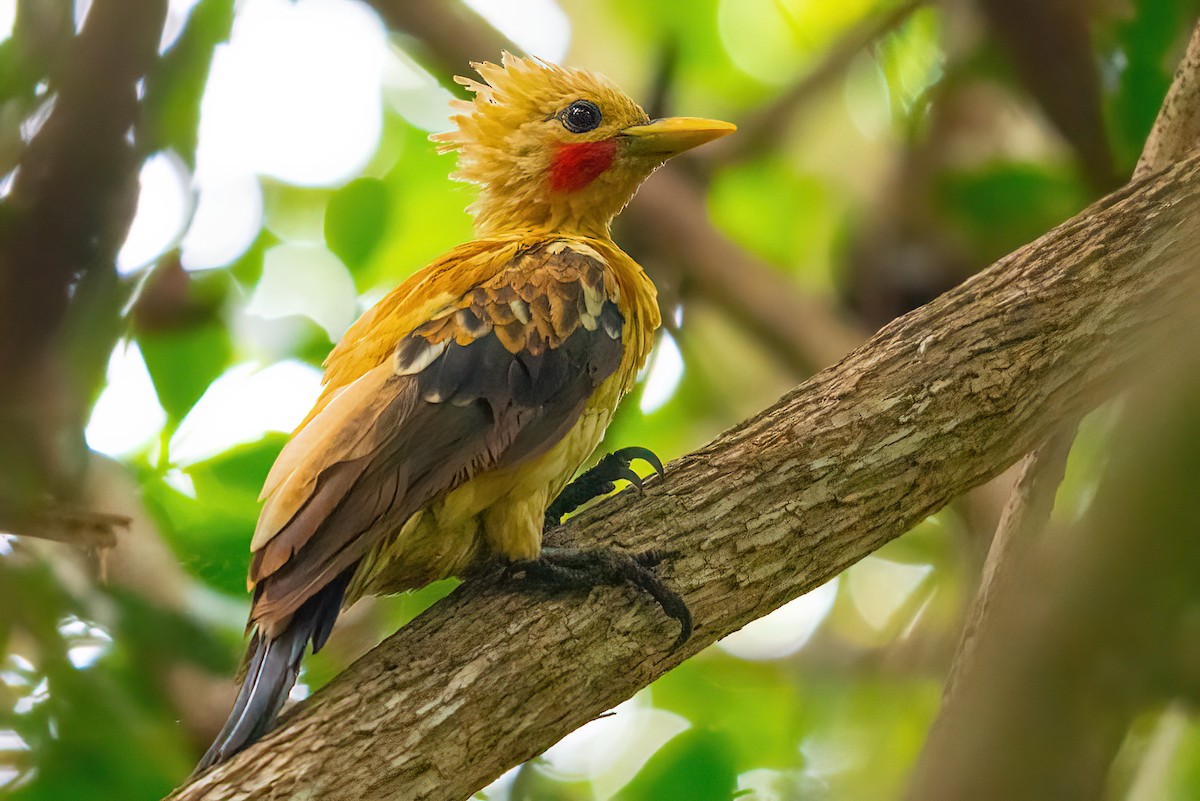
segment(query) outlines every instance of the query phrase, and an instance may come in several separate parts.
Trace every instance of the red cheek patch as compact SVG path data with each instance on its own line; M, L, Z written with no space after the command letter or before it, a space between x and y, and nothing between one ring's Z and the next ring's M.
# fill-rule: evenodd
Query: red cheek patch
M608 169L612 164L616 154L617 144L614 138L598 141L563 145L554 153L549 173L549 185L555 192L573 192L584 188Z

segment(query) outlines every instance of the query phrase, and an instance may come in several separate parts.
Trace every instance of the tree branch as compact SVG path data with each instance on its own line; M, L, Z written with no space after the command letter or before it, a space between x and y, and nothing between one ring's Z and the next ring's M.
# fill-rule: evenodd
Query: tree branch
M1082 414L1113 388L1168 323L1195 324L1181 310L1194 310L1200 282L1194 263L1200 252L1200 157L1121 190L955 289L888 326L840 364L817 375L769 409L672 465L665 480L652 484L641 498L626 493L573 520L549 542L661 549L667 556L658 571L689 603L700 628L686 647L668 654L674 626L629 589L596 590L587 599L534 597L488 577L468 582L331 682L261 742L174 794L175 801L308 798L462 799L625 698L714 641L827 580L966 491L995 475L1045 438L1063 418Z
M370 4L377 10L389 28L403 32L412 37L419 46L418 58L452 91L460 93L464 90L453 82L453 76L463 73L472 61L496 60L503 49L516 54L522 50L462 3L442 0L369 0Z
M964 689L965 677L976 684L989 681L992 675L977 662L980 637L995 636L998 623L990 618L1001 605L996 598L1006 593L1018 594L1029 590L1020 580L1035 567L1031 558L1051 517L1057 490L1063 478L1079 419L1066 419L1050 437L1024 459L1018 479L990 547L978 588L967 613L960 641L944 687L942 709L928 736L910 791L910 798L931 798L945 791L947 765L959 759L965 708L972 701L959 698L962 693L977 701L981 686ZM1167 95L1135 171L1136 179L1165 169L1182 159L1200 138L1200 22L1193 32L1191 44Z
M0 255L0 374L9 375L30 363L45 345L67 309L70 288L89 268L111 263L131 221L137 196L135 151L128 137L139 116L137 84L155 61L166 12L166 0L95 0L61 75L52 77L58 90L51 113L25 151L9 197L5 199L4 234Z
M1084 177L1097 193L1106 191L1121 181L1115 170L1103 113L1100 70L1092 42L1091 30L1095 11L1089 4L1072 0L1045 2L1041 0L982 0L977 4L992 36L1013 67L1017 79L1075 153Z

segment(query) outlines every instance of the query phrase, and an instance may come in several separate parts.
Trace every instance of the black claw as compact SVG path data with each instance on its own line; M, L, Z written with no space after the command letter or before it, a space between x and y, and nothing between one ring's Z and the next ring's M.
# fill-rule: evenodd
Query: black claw
M629 466L636 458L647 462L661 478L666 473L660 459L649 449L634 446L620 449L604 456L591 468L585 471L573 481L555 498L546 511L544 529L548 530L560 524L563 517L595 498L608 494L615 489L614 481L621 480L629 481L639 492L643 489L643 479Z
M665 469L659 457L649 449L635 446L631 446L614 451L612 455L617 456L623 460L628 464L634 460L639 459L648 463L659 477L665 476Z
M504 566L501 577L502 580L507 582L516 580L522 577L526 572L529 564L529 560L520 560L511 562Z
M615 471L617 477L625 480L634 486L639 493L643 492L643 481L641 477L627 465L621 464Z
M680 624L680 631L670 650L675 651L690 638L693 626L691 613L681 596L666 586L657 575L635 562L641 569L632 583L655 599L666 614Z
M688 641L693 629L691 612L680 595L665 584L649 567L660 563L665 555L659 550L650 550L631 555L620 551L602 549L544 548L540 558L511 563L504 571L505 579L513 579L522 574L525 579L553 589L590 589L595 586L616 586L627 583L651 596L667 615L679 623L680 632L671 648L672 652Z

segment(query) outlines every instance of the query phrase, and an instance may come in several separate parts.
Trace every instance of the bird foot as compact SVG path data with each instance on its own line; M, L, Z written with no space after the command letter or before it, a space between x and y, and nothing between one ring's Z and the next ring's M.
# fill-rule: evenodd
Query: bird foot
M642 492L643 480L629 467L633 461L639 459L648 463L660 477L665 474L662 462L651 450L639 447L627 447L608 454L593 466L573 480L551 503L545 514L544 532L559 525L563 517L595 498L608 494L615 489L615 481L622 479L632 484L638 491Z
M665 555L659 550L649 550L632 554L611 549L543 548L539 558L514 562L505 569L505 577L509 579L523 578L553 590L589 590L596 586L618 586L628 583L652 597L667 615L678 622L681 630L670 650L675 651L688 640L693 628L691 612L680 595L665 585L650 568L660 563Z

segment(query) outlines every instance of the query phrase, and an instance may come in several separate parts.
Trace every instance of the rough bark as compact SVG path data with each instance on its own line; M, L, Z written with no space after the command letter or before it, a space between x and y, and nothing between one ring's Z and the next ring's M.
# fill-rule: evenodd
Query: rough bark
M888 326L838 365L815 376L761 414L679 461L639 499L629 492L581 516L552 537L553 541L662 549L668 556L658 570L686 598L700 627L685 648L667 653L675 632L662 615L628 589L597 590L587 598L547 598L514 590L489 577L468 582L338 677L258 744L171 796L175 799L462 799L633 693L704 647L837 574L968 489L994 476L1045 438L1061 419L1080 414L1106 394L1147 343L1143 335L1195 305L1200 279L1193 267L1200 250L1200 159L1191 159L1170 171L1121 190L952 291Z

